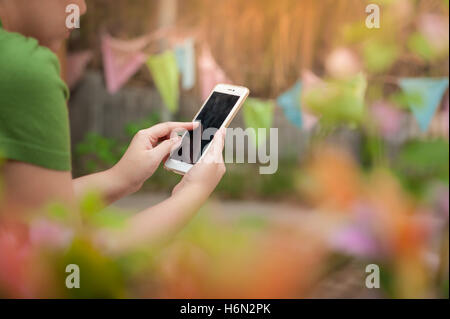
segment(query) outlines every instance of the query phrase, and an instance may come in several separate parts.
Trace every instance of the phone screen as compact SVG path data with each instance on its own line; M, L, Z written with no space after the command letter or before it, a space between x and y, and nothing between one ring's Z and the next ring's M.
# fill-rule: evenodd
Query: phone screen
M172 153L171 158L185 163L192 164L197 163L212 140L214 136L208 136L212 129L218 130L222 125L238 101L240 96L216 92L213 93L203 108L194 121L200 123L199 127L193 131L189 132L184 136L180 147Z

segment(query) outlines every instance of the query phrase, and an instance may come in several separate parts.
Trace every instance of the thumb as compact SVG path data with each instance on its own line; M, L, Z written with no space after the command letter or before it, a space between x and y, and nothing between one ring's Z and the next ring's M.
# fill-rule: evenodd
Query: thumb
M153 158L158 161L158 164L160 162L166 157L175 149L179 146L181 139L181 137L177 136L175 136L162 142L157 146L151 150L150 151L152 155Z
M224 147L225 132L226 132L224 128L223 128L216 132L210 147L205 157L203 158L205 163L222 163L223 161L223 155L222 155Z

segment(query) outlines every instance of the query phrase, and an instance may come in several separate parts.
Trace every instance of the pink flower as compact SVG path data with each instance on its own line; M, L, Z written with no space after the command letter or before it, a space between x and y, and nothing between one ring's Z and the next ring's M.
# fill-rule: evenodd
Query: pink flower
M370 109L377 126L382 136L388 139L394 138L400 130L402 125L404 121L405 116L396 106L384 101L377 101L372 105L371 109Z
M340 78L344 78L354 76L358 74L362 70L360 61L357 55L351 50L347 48L338 48L333 50L326 60L326 69L329 74L333 77Z

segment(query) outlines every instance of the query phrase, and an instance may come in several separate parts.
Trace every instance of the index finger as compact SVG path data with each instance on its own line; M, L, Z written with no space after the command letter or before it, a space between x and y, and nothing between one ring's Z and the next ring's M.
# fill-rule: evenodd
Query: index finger
M182 129L191 130L195 129L198 125L198 123L194 122L164 122L166 123L161 123L147 129L144 129L145 134L154 138L160 138L169 135L173 130L178 129Z

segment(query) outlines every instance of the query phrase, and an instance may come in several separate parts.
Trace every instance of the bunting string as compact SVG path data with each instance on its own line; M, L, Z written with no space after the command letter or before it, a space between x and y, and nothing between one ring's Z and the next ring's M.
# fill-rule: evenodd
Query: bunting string
M171 29L161 29L149 35L130 40L117 40L104 32L101 39L105 78L108 91L114 95L145 63L149 69L158 90L166 107L173 113L177 112L179 103L179 85L184 90L192 90L196 83L198 67L199 88L202 100L206 99L217 84L231 82L214 58L209 47L203 43L198 57L195 50L195 40L190 35L172 42L174 48L161 54L149 54L148 49L151 42L169 35ZM310 72L305 72L301 79L276 99L276 104L282 109L286 119L296 127L307 131L312 130L324 113L327 119L333 118L338 122L347 118L356 123L362 118L365 105L364 97L367 86L367 78L361 74L347 81L343 86L323 80ZM435 116L443 117L448 116L448 111L437 112L449 84L448 78L396 78L388 75L384 80L388 83L397 84L407 97L408 106L423 133L429 130ZM380 133L385 137L393 136L401 127L403 113L396 109L394 105L380 101L371 106L370 112L380 129ZM265 101L256 99L246 103L248 111L244 111L247 127L261 126L265 127L272 117L266 112L274 112L274 101ZM90 59L89 54L74 57L69 64L71 68L68 81L72 88L81 76L82 71ZM449 126L445 118L439 126ZM251 116L258 117L253 122Z

